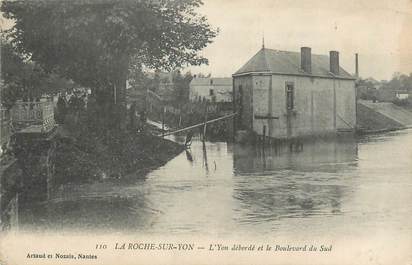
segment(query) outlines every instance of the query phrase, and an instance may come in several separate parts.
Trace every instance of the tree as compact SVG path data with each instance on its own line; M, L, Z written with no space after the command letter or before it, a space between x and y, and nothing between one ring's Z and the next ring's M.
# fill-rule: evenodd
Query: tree
M2 91L2 104L7 108L11 108L17 99L30 100L38 99L44 94L55 94L68 88L74 85L71 82L58 76L59 75L46 73L39 65L27 60L22 55L17 53L9 42L2 40L1 59L2 57L2 76L4 80L4 87Z
M185 103L189 100L189 95L190 83L193 78L190 72L188 72L183 76L180 71L174 71L173 74L173 82L174 98L175 96L174 101L177 106L179 106Z
M400 72L395 72L393 75L392 79L388 82L384 84L383 88L386 89L398 90L411 91L412 89L412 73L409 74L409 75L398 73Z
M24 65L23 59L14 52L10 44L1 39L2 44L1 51L1 74L4 81L4 86L1 91L2 94L1 97L2 102L0 104L4 105L7 108L11 108L20 93L22 93L22 88L18 85L21 83L19 73L23 73L23 69Z
M54 71L86 87L90 87L100 109L102 117L111 117L121 127L126 118L125 107L125 87L129 68L144 67L155 69L172 69L188 64L196 65L207 63L207 59L198 55L198 51L207 46L218 32L211 28L205 17L197 14L194 9L202 5L202 0L84 0L62 1L54 0L22 1L4 0L0 9L6 18L14 20L15 24L8 34L16 48L48 71Z

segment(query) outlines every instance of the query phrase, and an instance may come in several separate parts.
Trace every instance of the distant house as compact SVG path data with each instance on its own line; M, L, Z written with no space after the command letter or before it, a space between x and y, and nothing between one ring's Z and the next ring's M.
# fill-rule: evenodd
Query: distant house
M233 75L233 84L234 106L235 110L238 114L235 124L237 130L246 130L253 131L260 135L264 133L273 138L287 139L291 138L334 133L341 131L353 131L356 126L356 101L355 78L339 66L339 52L331 51L329 56L311 54L311 48L303 47L300 52L281 51L263 48Z
M232 102L232 78L202 78L194 77L190 84L189 99L192 101L200 101L207 100L213 102Z
M409 98L409 92L406 90L397 90L396 92L395 90L395 95L397 99L401 100L405 100Z

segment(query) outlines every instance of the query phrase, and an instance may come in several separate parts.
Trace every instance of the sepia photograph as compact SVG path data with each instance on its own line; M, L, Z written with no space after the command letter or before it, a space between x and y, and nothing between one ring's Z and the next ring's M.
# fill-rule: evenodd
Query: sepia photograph
M402 0L120 0L1 0L0 4L1 56L0 95L0 265L41 264L220 264L329 264L412 265L412 0Z

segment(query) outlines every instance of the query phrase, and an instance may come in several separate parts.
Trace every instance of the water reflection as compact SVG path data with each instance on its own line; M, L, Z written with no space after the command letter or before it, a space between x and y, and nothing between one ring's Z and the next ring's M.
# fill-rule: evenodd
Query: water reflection
M336 172L349 165L356 166L357 160L357 141L353 138L346 138L342 139L318 140L304 142L283 144L274 146L249 146L233 145L234 161L234 167L237 173L241 174L245 173L275 171L282 170L309 171Z
M357 143L353 139L307 142L296 144L286 144L270 147L233 146L235 175L236 179L233 196L241 205L236 217L238 221L246 223L265 222L275 221L283 218L302 217L319 214L326 215L341 213L341 199L349 183L342 185L341 181L342 175L341 169L349 170L357 165Z
M151 225L152 220L159 212L147 203L150 203L145 197L145 192L140 189L136 189L128 183L110 183L105 183L76 185L65 185L54 191L50 199L44 202L20 202L19 209L19 228L22 230L51 230L58 231L62 229L74 231L78 230L97 231L116 231L126 229L142 229ZM145 182L140 181L140 186Z

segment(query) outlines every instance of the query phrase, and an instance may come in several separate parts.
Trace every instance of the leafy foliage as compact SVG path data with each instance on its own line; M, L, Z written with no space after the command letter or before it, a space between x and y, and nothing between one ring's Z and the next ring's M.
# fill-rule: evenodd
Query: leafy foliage
M185 64L197 64L207 63L206 59L196 54L216 36L216 31L210 28L206 18L195 13L194 9L203 3L199 0L145 0L84 0L64 1L50 0L28 1L6 1L2 3L1 10L7 18L15 20L15 25L8 33L14 44L22 54L28 55L33 61L37 62L47 70L55 70L67 77L82 85L95 88L104 87L115 82L121 72L123 74L131 63L153 68L162 68L169 69L181 66Z
M408 74L410 75L398 73L394 73L394 74L391 80L383 85L383 88L386 89L400 90L411 91L412 93L412 73Z
M205 17L197 14L194 10L202 4L201 0L84 0L62 1L54 0L20 1L6 0L2 2L1 9L5 17L15 21L13 28L6 33L20 53L25 55L49 72L54 71L82 86L92 88L93 94L100 109L101 123L111 124L103 119L116 121L114 130L125 128L126 112L126 82L129 68L173 69L187 64L198 65L207 62L206 58L198 55L198 51L206 47L218 33L209 26Z
M9 109L14 103L16 99L32 100L40 97L44 94L53 94L73 87L74 83L60 77L56 74L51 74L47 73L38 65L32 62L28 61L21 55L15 52L15 51L11 44L2 40L2 47L1 51L2 55L2 76L4 80L4 88L2 91L2 103Z

